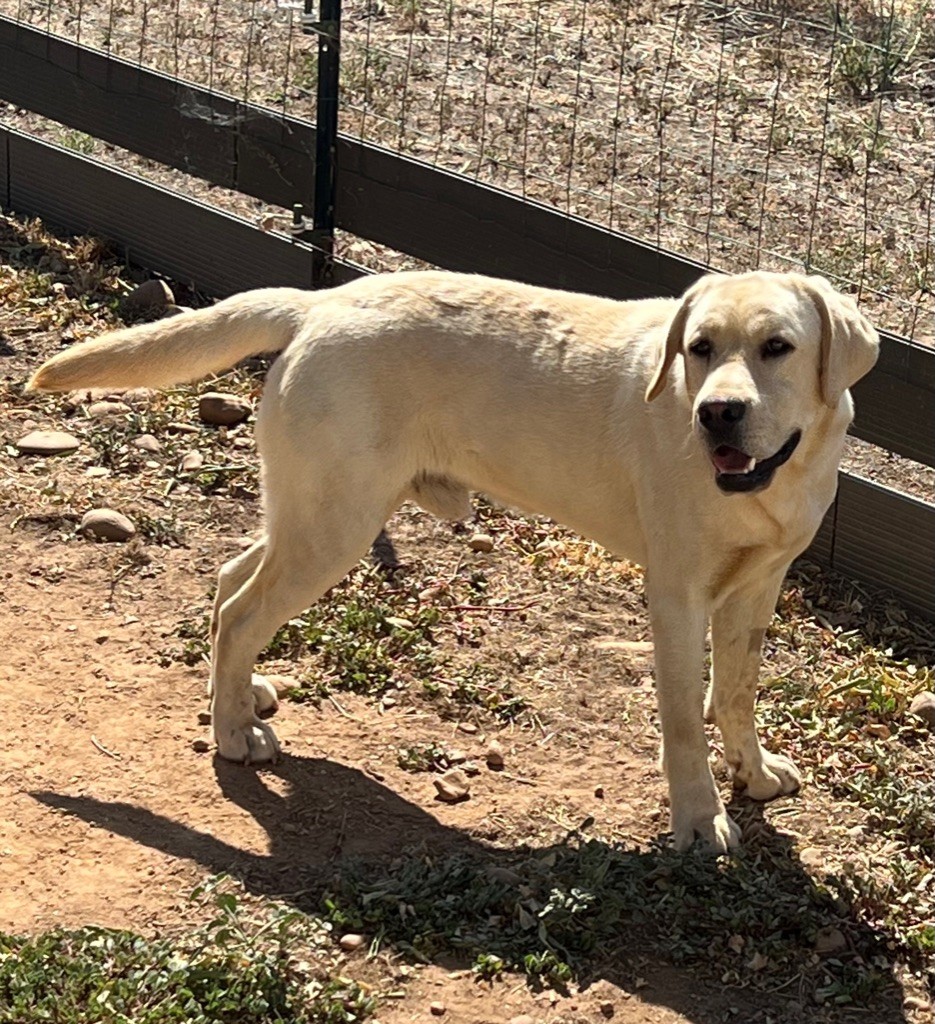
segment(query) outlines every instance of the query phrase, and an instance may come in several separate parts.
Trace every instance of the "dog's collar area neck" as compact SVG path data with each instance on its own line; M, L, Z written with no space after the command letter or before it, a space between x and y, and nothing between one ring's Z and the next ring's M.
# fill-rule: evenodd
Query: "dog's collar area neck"
M776 470L791 458L801 439L801 430L795 430L781 448L773 455L756 463L753 468L744 473L715 473L715 482L724 493L749 493L763 489L769 485Z

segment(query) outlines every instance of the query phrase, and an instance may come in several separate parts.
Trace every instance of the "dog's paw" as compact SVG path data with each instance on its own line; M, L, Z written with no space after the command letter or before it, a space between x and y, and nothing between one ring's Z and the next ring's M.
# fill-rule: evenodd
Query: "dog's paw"
M671 824L674 849L679 852L687 851L697 839L705 850L714 855L721 855L740 845L741 831L724 809L712 814L685 814L677 815L673 811Z
M270 717L275 714L279 706L278 694L272 683L264 676L254 673L252 677L251 685L255 709L257 715L264 718Z
M215 737L219 755L227 760L246 764L257 764L276 761L281 751L281 747L273 729L257 717L251 724L241 727L224 729L216 727Z
M800 772L788 757L762 750L762 764L756 770L748 770L743 764L735 774L734 783L736 787L744 790L747 796L760 801L766 801L782 795L793 793L800 788L802 780Z

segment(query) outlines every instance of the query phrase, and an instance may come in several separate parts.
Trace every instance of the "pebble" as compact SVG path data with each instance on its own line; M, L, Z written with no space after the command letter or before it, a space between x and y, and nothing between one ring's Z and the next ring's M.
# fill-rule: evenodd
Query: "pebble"
M214 425L230 426L243 421L250 415L252 408L249 402L235 394L215 392L208 392L201 395L199 399L199 415L202 421Z
M924 720L931 729L935 730L935 693L928 691L922 691L913 698L909 708L910 712Z
M453 748L445 752L445 757L450 764L461 764L467 761L467 756L464 751L457 748Z
M162 446L156 437L150 434L143 434L133 440L132 445L137 448L150 453L157 453L161 450Z
M490 535L480 532L472 534L468 542L471 549L476 552L483 553L488 553L492 551L494 547L494 540Z
M105 400L92 403L87 407L86 411L88 416L93 419L101 419L121 415L130 411L130 407L122 401Z
M435 1016L443 1016L447 1011L445 1004L434 1000L429 1007L430 1013Z
M841 951L847 947L847 940L840 930L832 926L826 926L818 931L815 941L815 951L821 954L829 954Z
M433 780L439 799L449 803L454 803L467 799L470 794L470 782L464 771L456 768L448 771Z
M182 458L180 464L180 469L184 472L196 472L202 468L204 460L202 454L198 451L193 450L185 454Z
M525 1014L521 1014L510 1019L509 1024L537 1024L536 1020L532 1016Z
M128 540L134 536L136 532L135 526L131 520L122 514L110 509L100 508L88 511L83 517L79 526L79 531L105 541L119 542Z
M185 434L190 434L197 433L199 428L192 424L174 421L168 424L166 428L170 433Z
M202 711L198 713L197 720L200 725L207 725L211 724L212 718L210 711Z
M79 440L72 435L59 431L43 431L39 430L30 432L16 442L17 449L24 454L46 455L67 454L76 450L79 446Z
M125 318L134 319L144 317L153 317L162 316L169 305L174 305L175 299L171 288L163 281L156 279L151 279L140 284L122 298L120 305L121 313Z
M478 731L478 727L476 724L469 722L460 722L457 727L459 731L468 734L474 734Z
M491 740L486 749L485 758L487 767L492 770L502 770L505 763L504 750L502 744L497 740Z
M341 936L339 940L339 944L340 948L346 951L355 951L363 947L366 943L366 937L362 935L353 933L348 933Z
M210 745L207 740L198 738L192 742L192 748L195 752L202 753L207 753L210 749Z

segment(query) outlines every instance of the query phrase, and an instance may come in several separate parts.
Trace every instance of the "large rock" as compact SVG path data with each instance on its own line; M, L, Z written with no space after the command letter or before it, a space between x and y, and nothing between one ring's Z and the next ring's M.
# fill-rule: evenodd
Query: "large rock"
M174 305L175 299L171 289L165 282L155 279L151 279L139 285L121 299L121 315L127 319L155 319L163 316L170 305Z
M136 533L136 527L130 519L117 511L105 508L99 508L88 511L83 517L79 526L80 532L100 540L112 542L122 542L131 539Z
M926 722L930 729L935 730L935 693L928 691L922 691L913 698L909 708L910 712L922 719Z
M78 439L69 434L59 431L47 431L37 430L29 433L16 442L16 447L21 453L48 456L60 454L68 454L76 450L80 446Z
M203 422L214 425L229 426L242 422L250 415L252 408L249 402L234 394L214 392L208 392L199 397L199 416Z

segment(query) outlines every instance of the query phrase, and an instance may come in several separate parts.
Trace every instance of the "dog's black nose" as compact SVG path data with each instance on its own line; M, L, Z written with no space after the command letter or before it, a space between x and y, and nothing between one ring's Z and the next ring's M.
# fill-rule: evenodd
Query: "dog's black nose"
M726 433L743 419L747 408L746 404L743 400L734 398L722 399L717 399L706 401L698 408L698 418L701 425L707 430L713 433Z

